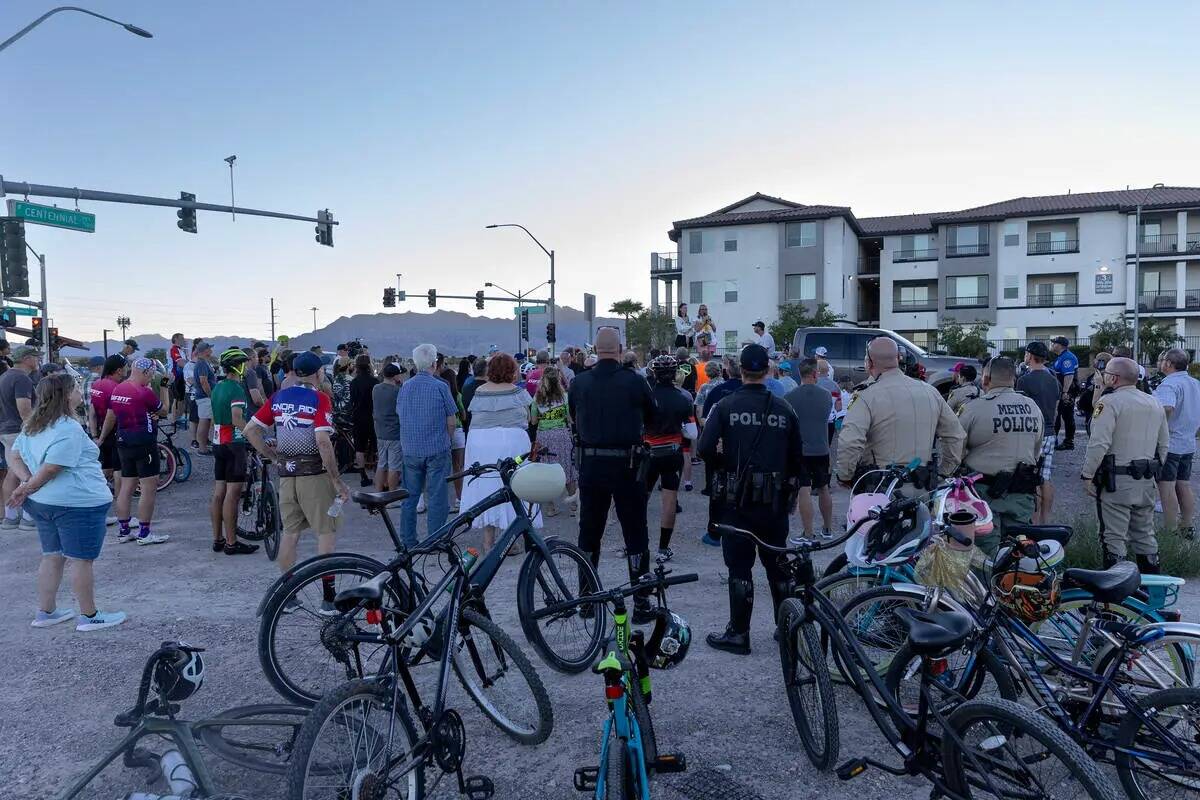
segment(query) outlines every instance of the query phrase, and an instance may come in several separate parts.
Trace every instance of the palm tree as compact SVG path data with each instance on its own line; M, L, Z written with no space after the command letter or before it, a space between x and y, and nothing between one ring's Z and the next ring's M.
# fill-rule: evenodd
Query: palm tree
M641 302L630 299L625 299L613 303L608 312L624 317L625 323L625 330L628 331L630 317L636 315L644 310L644 306Z

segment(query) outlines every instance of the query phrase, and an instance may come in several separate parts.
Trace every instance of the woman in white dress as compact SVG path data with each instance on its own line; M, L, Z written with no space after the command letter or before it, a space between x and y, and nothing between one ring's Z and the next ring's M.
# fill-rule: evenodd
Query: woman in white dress
M679 303L677 310L677 314L674 320L676 335L674 346L679 347L691 348L693 341L693 334L692 323L688 316L688 307L686 303Z
M530 451L529 429L533 399L523 386L514 385L518 372L516 361L508 354L497 354L488 359L485 383L477 388L470 404L470 428L467 437L464 463L492 464L507 458L520 456ZM493 547L498 531L505 529L516 519L512 505L504 504L487 510L473 522L472 527L483 529L483 546L485 551ZM496 472L466 480L462 491L461 508L469 508L503 486ZM538 528L542 525L540 510L535 510L533 521Z

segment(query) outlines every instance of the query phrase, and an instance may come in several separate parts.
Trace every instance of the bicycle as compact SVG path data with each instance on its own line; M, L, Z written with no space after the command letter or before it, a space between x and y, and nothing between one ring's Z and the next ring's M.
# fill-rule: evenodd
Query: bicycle
M162 655L177 648L190 653L202 652L203 648L193 647L177 642L166 642L146 661L135 705L115 718L115 726L130 729L129 733L97 763L60 795L59 800L81 797L94 779L120 756L125 767L155 769L166 779L173 793L195 798L237 800L238 795L220 794L198 746L201 742L223 759L248 769L278 775L285 774L298 732L308 709L285 705L249 705L229 709L212 718L191 722L176 718L181 706L169 700L163 686L153 685L155 697L151 697L154 667ZM137 745L147 737L166 740L172 747L159 755Z
M261 541L269 560L274 561L278 554L282 525L280 516L278 494L268 468L271 461L263 458L254 448L248 448L246 483L242 495L237 524L237 536L250 541Z
M596 800L617 797L627 800L650 800L649 777L656 773L678 773L686 770L686 760L682 754L660 755L649 709L652 693L650 672L651 658L659 649L667 627L673 617L666 604L665 587L699 581L697 573L668 577L670 571L659 565L654 572L638 582L556 604L534 612L535 619L581 606L604 604L612 607L614 648L593 667L593 673L604 676L606 697L610 713L604 724L601 739L600 767L582 767L575 770L574 785L578 791L592 791ZM657 617L649 646L642 632L633 630L624 599L650 590L656 592L658 604ZM690 644L690 630L688 642L674 644L673 657Z
M372 641L384 646L388 653L373 677L353 679L325 693L302 725L288 775L289 797L301 800L316 782L323 796L380 797L403 782L410 800L419 800L426 792L424 770L435 764L443 774L456 773L459 793L473 800L487 800L495 793L491 780L481 776L464 778L465 730L460 714L446 707L449 673L452 669L480 709L506 733L525 744L541 743L549 736L553 721L549 698L533 667L514 641L480 609L481 589L471 582L468 567L451 535L407 549L373 580L337 593L334 604L344 619L362 611L379 633L345 633L348 641ZM500 709L497 695L483 692L494 689L513 667L523 680L536 705L536 720L530 725ZM426 656L437 663L438 675L433 704L423 702L410 670ZM424 583L414 568L414 559L434 555L446 558L450 566L439 581L423 594L419 589ZM403 605L393 605L392 590L398 574L405 573L411 591ZM422 727L419 735L411 719L410 707ZM433 607L444 600L445 608L435 616ZM329 762L347 754L349 761Z
M576 597L599 590L600 581L588 558L576 546L555 537L544 537L533 525L528 509L510 486L514 472L524 463L523 457L489 465L476 464L448 477L446 481L493 472L500 474L503 486L471 508L463 511L424 541L436 541L468 526L488 508L510 502L517 517L473 567L470 580L478 590L477 604L486 613L483 595L501 567L509 550L518 539L523 539L527 554L520 568L517 589L517 608L524 634L545 662L556 670L578 674L593 663L602 646L603 622L574 609L534 620L531 615L536 609ZM265 594L259 608L259 659L268 680L284 699L303 705L313 705L327 687L362 674L384 653L379 647L365 652L360 643L340 639L337 631L363 629L362 619L341 618L335 631L327 611L337 586L373 578L389 566L365 555L341 552L310 558L282 574ZM352 499L380 516L398 554L406 550L385 508L409 496L403 488L387 492L353 492ZM410 590L402 577L386 587L395 605L402 603Z
M887 690L850 627L841 617L838 607L815 588L816 576L811 554L841 544L866 522L864 518L839 539L821 544L807 539L794 540L785 547L770 546L750 532L728 525L715 526L722 535L742 536L781 558L781 565L795 584L795 595L784 599L778 622L781 663L794 721L807 755L817 769L826 769L835 762L840 745L835 699L827 664L821 653L819 631L825 634L848 669L850 680L875 724L903 761L899 768L868 758L851 758L836 769L839 779L850 780L874 766L894 775L920 775L933 784L934 794L957 800L975 797L974 788L997 797L1044 798L1081 795L1097 800L1116 800L1101 771L1071 739L1026 708L1005 700L970 700L949 708L930 701L931 659L959 647L974 630L969 616L948 612L915 612L908 618L908 642L922 657L919 709L915 719ZM1048 781L1034 772L1056 764L1060 767ZM1078 789L1061 790L1065 780L1076 781ZM1032 746L1033 752L1017 751Z

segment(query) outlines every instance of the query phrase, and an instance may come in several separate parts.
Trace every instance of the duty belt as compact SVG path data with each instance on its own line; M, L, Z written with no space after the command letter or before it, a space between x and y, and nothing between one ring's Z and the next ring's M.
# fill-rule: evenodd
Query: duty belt
M1115 466L1111 468L1114 475L1128 475L1137 480L1146 480L1156 478L1158 471L1158 464L1156 460L1151 460L1147 459L1138 461L1125 466Z
M604 457L627 458L631 456L631 448L597 448L584 446L581 449L583 456L598 457Z

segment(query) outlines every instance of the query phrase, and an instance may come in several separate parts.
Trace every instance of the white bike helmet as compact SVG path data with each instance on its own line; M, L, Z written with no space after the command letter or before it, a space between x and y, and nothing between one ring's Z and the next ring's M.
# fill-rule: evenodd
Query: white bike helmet
M881 519L864 526L847 541L844 550L850 565L857 567L871 567L903 564L912 561L922 550L932 534L931 518L925 503L920 503L916 508L893 521Z
M556 463L540 462L526 462L513 472L510 485L514 494L523 501L529 503L546 503L553 502L562 496L566 488L565 473L562 466Z
M203 659L199 652L179 643L165 642L162 646L168 650L160 655L153 669L154 692L164 695L170 702L180 702L192 696L202 686L205 670Z

